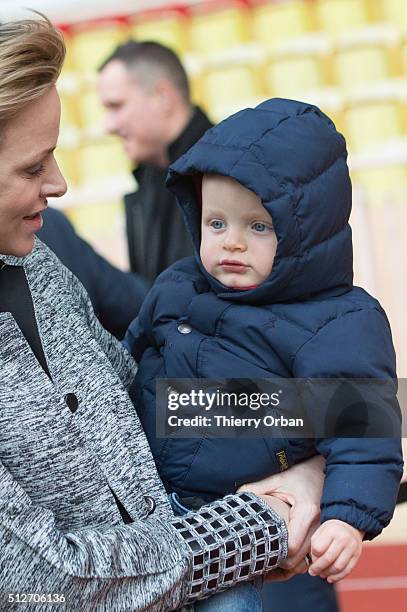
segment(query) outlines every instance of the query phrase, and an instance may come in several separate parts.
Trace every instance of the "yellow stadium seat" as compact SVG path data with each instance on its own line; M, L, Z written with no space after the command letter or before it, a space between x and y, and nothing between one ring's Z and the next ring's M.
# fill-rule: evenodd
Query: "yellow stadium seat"
M127 249L124 228L124 213L121 201L105 201L102 199L100 203L71 207L65 211L78 232L82 236L87 240L96 248L99 253L105 257L115 265L124 269L128 268Z
M77 155L80 185L83 185L94 182L98 182L102 179L123 175L128 173L130 169L128 160L123 150L121 143L114 137L107 137L83 144L78 150Z
M87 137L95 137L103 135L104 131L104 121L105 113L96 90L93 86L92 88L86 88L81 92L79 104L80 117L82 128Z
M268 93L273 96L280 96L285 97L298 96L311 90L318 89L324 86L325 80L320 58L315 55L302 54L297 56L291 56L289 55L276 58L266 66L264 77Z
M71 28L68 26L61 26L60 29L63 35L66 48L66 54L63 69L63 71L68 72L75 70L72 46L73 36L72 38Z
M197 74L189 75L190 96L193 103L198 105L207 110L207 104L203 90L203 83L202 74L201 72Z
M185 11L175 9L171 10L163 9L159 11L150 11L137 14L130 19L130 30L132 37L139 41L148 40L155 41L169 47L179 54L185 53L187 45L186 18Z
M75 187L79 182L79 175L78 170L76 153L76 149L70 148L57 147L55 151L55 158L62 173L68 185L68 189L71 187Z
M366 83L371 83L378 80L382 80L390 77L392 72L391 67L390 57L385 47L376 45L363 45L337 50L333 59L333 71L336 84L342 87L349 88L357 87Z
M387 167L370 167L353 173L353 179L354 183L359 185L363 188L368 205L373 206L389 206L400 203L407 206L407 165L392 165Z
M370 16L369 3L365 0L317 0L316 9L321 29L333 35L335 35L341 32L355 28L359 28L368 23Z
M206 106L213 115L217 117L217 113L219 109L226 109L230 107L232 113L236 107L243 108L250 101L264 96L264 92L260 86L256 70L251 66L241 65L215 69L202 76L201 84L202 88L202 93Z
M398 27L407 28L407 4L405 0L382 0L382 7L383 15L384 19L394 23Z
M405 79L405 77L407 73L407 40L401 47L401 57L402 67L401 72Z
M312 4L303 0L296 0L288 2L272 3L263 0L254 3L252 11L252 27L254 40L269 48L274 48L282 41L292 37L299 36L315 29L315 24L312 9Z
M248 25L249 12L243 3L238 0L224 1L206 3L202 5L191 6L190 10L189 33L189 46L191 50L200 54L210 54L222 49L242 43L246 42L249 38L249 23Z
M375 100L368 102L359 102L345 108L345 136L348 142L349 148L354 152L368 151L376 148L380 144L390 140L399 138L402 133L402 119L399 105L397 101L393 100Z
M118 44L122 43L129 35L129 31L127 26L124 21L118 20L113 21L104 21L77 25L73 28L72 49L72 57L76 70L82 73L89 74L94 74L100 65L115 48Z
M78 130L80 125L79 115L77 103L78 101L78 95L70 95L64 92L60 92L61 106L61 132L68 130Z
M71 34L71 29L67 27L62 29L66 48L66 54L60 77L59 76L57 87L60 92L71 93L76 93L81 86L82 74L77 72L75 61L73 46L73 37Z

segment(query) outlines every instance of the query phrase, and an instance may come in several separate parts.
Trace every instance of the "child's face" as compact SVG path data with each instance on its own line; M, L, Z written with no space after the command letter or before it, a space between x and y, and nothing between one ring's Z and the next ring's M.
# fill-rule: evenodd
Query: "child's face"
M244 187L233 178L212 174L203 176L202 187L202 232L200 254L203 265L209 273L227 287L236 288L253 288L263 282L271 272L277 247L277 241L272 222L272 218L263 206L260 199L255 193Z

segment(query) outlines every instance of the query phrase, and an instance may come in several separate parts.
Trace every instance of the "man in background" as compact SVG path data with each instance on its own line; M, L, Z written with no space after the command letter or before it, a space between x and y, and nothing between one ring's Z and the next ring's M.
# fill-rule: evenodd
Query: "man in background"
M212 124L202 110L191 104L188 79L185 71L177 55L168 48L156 42L137 42L131 40L120 46L105 61L99 71L98 87L99 95L106 112L106 127L108 132L117 135L122 139L126 153L135 167L134 175L138 184L138 191L125 196L125 208L130 267L132 271L141 275L151 284L160 272L179 259L193 254L192 245L174 197L165 187L167 167L191 147Z

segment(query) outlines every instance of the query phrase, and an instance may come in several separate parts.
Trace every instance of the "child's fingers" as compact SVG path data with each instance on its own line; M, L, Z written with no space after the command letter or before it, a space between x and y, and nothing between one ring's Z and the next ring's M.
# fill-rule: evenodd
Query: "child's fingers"
M319 574L321 578L327 578L331 576L336 575L344 571L347 566L352 558L354 553L351 549L345 547L332 564Z
M310 551L313 562L323 555L328 549L334 540L333 534L330 530L325 528L325 525L323 525L318 527L318 528L311 538L310 543Z
M335 562L342 551L342 545L337 542L331 540L327 547L327 541L324 536L322 543L318 542L311 547L311 554L313 559L316 559L311 565L309 569L309 574L313 576L319 575Z
M359 555L352 557L344 569L336 574L331 575L327 578L327 582L331 583L335 583L339 581L345 577L353 570L357 563L359 559L360 555Z

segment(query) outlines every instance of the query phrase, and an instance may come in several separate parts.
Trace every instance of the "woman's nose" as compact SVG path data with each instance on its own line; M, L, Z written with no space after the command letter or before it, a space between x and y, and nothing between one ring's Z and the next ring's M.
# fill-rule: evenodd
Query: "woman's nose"
M44 179L41 190L41 196L45 198L50 197L61 197L66 193L67 189L67 185L65 180L60 170L55 158L53 158L48 169L47 173L44 175Z

